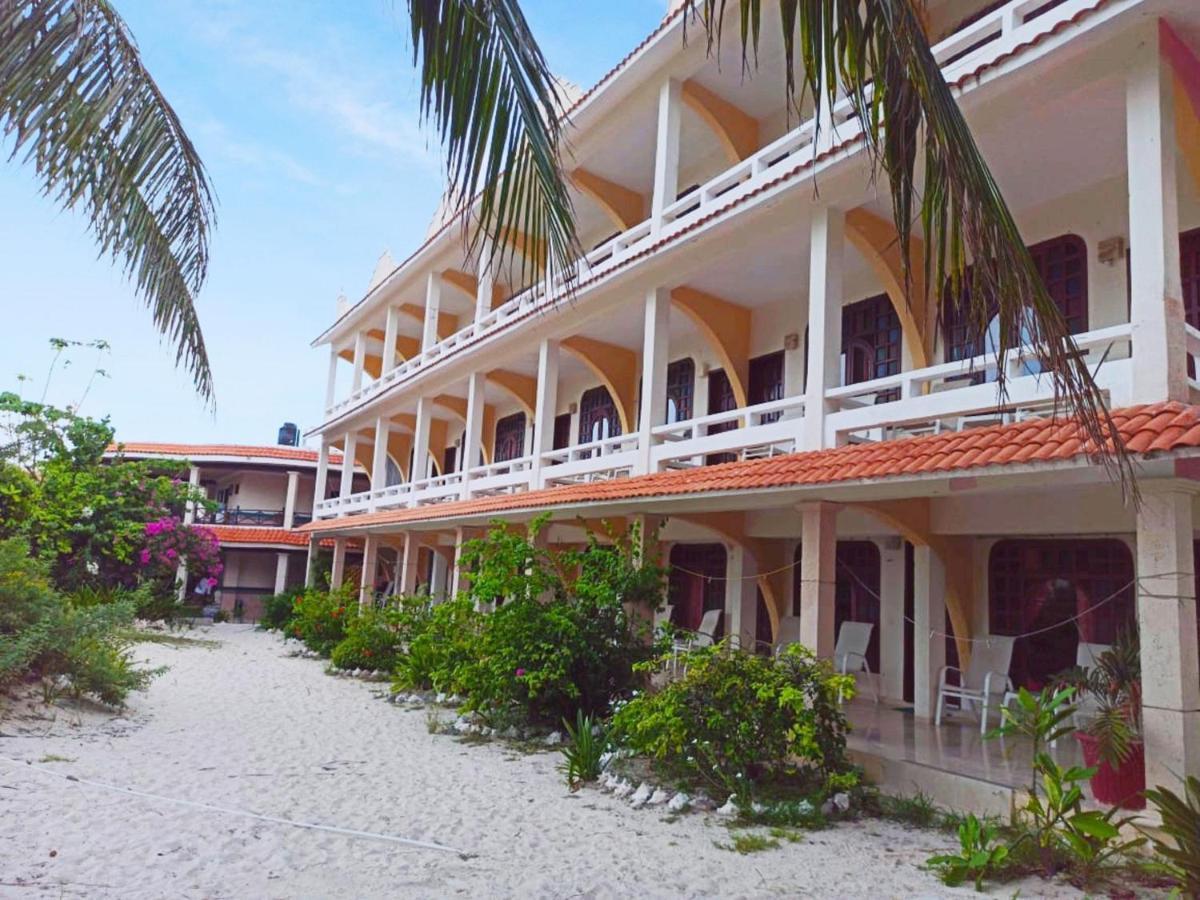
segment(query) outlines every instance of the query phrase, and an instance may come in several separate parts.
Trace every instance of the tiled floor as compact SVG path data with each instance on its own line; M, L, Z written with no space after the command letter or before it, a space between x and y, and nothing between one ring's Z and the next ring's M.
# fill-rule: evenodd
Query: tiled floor
M848 703L848 715L853 726L848 743L852 750L892 760L901 760L1006 787L1021 787L1029 784L1032 749L1029 741L1022 739L987 739L980 735L979 721L968 714L949 718L938 728L930 721L917 720L909 709L882 699L878 705L868 699L860 698ZM1063 766L1082 762L1077 743L1071 738L1063 738L1052 753ZM993 716L991 726L999 724Z

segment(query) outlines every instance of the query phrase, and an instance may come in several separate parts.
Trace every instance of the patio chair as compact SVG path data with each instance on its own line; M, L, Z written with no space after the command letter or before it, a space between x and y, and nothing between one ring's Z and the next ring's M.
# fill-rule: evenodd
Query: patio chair
M940 726L947 699L957 700L959 710L980 705L980 733L986 733L989 706L998 701L1002 703L1004 695L1012 691L1012 682L1009 676L1014 638L1010 636L993 636L974 645L969 666L965 671L957 667L943 666L939 673L939 683L935 722L935 726ZM959 681L957 685L949 683L947 676L952 671L958 673Z
M713 609L705 612L697 631L681 633L675 640L672 653L673 669L678 669L678 657L681 652L712 646L716 640L716 634L719 627L722 614L722 609ZM682 670L686 673L686 664Z
M670 623L673 612L673 604L667 604L660 609L654 612L653 621L653 632L655 637L658 637L662 630Z
M841 674L857 674L861 672L866 673L876 704L879 700L878 691L866 657L873 629L873 624L845 620L840 626L833 659L835 669ZM843 699L839 690L839 703Z
M774 655L779 656L789 646L800 642L800 616L788 615L780 618L776 638L773 647Z

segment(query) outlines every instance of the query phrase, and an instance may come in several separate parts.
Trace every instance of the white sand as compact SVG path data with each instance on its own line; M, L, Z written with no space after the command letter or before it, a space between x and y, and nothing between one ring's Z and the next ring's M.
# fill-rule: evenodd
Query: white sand
M500 744L471 745L427 732L425 713L399 709L372 697L373 685L325 676L318 662L287 657L277 637L228 624L207 633L221 642L217 649L142 645L138 655L171 668L121 716L43 707L37 719L12 708L0 723L0 757L59 773L171 797L268 815L433 842L465 850L470 858L365 838L309 830L122 794L0 761L0 897L687 897L899 897L955 895L918 866L928 855L951 846L944 835L873 821L810 834L800 843L743 856L714 846L729 841L729 832L717 818L693 813L670 823L662 810L636 810L594 789L570 795L556 770L558 753L520 754ZM1047 884L1023 884L1023 895L1047 893Z

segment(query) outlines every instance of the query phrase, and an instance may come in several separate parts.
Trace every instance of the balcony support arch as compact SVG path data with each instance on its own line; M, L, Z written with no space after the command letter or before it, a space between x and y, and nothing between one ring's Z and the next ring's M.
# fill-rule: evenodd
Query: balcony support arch
M622 434L631 434L637 430L636 405L639 373L637 352L592 338L576 335L563 339L560 343L561 348L568 351L582 362L605 386L613 400L621 423Z
M641 194L593 173L584 168L577 168L570 173L570 179L577 189L596 203L618 230L623 231L633 227L646 219L646 198Z
M749 157L759 149L759 124L757 120L731 103L692 79L682 82L680 98L713 132L732 165Z
M738 407L746 407L748 400L748 372L752 314L749 309L714 295L686 286L679 286L671 291L672 304L690 319L717 357L729 381Z

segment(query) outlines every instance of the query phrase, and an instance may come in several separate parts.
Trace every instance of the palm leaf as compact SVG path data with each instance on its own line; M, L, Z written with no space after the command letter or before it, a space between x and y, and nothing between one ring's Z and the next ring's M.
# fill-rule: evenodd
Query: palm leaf
M579 256L572 204L560 162L563 111L559 88L516 0L409 0L414 59L419 69L422 114L435 124L445 148L449 199L460 210L473 203L474 228L470 235L471 253L480 253L494 270L513 269L513 261L520 257L516 281L526 282L543 274L551 279ZM527 254L516 253L517 239L526 241Z
M1131 463L1108 412L1101 393L1038 273L1012 216L935 59L920 20L926 0L778 0L784 47L786 90L795 111L811 95L818 125L830 122L833 106L846 96L860 124L875 173L887 176L899 246L906 246L919 221L925 237L925 290L940 290L944 284L963 296L963 314L969 335L982 345L991 317L998 308L999 338L994 349L997 359L1029 340L1053 383L1056 405L1062 404L1078 419L1092 450L1128 489L1134 489ZM754 68L760 34L762 0L687 0L686 18L698 14L706 29L710 52L720 44L727 7L735 2L740 18L743 67ZM998 365L998 389L1003 403L1007 373ZM910 261L901 253L907 291L911 286ZM919 184L916 167L923 154L924 181Z
M128 28L106 0L0 0L0 127L14 142L11 158L22 154L40 176L44 193L65 208L83 208L102 254L119 261L150 309L156 328L176 346L176 362L187 367L201 396L211 402L213 387L207 354L193 300L207 277L209 235L215 219L211 190L203 165L176 115L143 65Z

